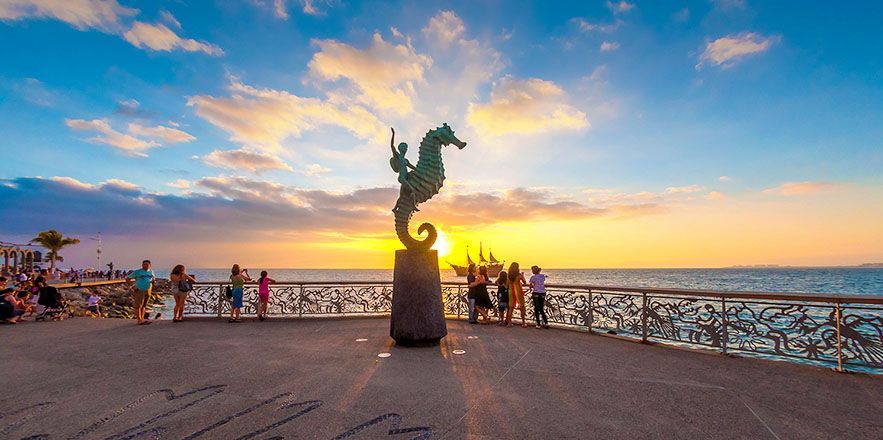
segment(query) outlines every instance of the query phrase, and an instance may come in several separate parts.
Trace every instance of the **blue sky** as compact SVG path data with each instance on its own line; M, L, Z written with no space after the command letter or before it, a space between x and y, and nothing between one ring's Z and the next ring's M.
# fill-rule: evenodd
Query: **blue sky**
M56 227L76 236L104 230L121 243L149 239L192 221L205 233L186 232L193 240L244 243L257 237L294 244L349 242L353 236L383 239L396 176L387 169L388 126L415 148L425 131L448 121L470 148L444 151L449 180L437 210L458 246L478 235L503 234L488 227L494 221L464 212L461 196L496 204L487 215L509 223L560 222L562 231L612 219L661 216L693 210L749 209L763 219L770 203L791 203L804 208L792 218L769 218L783 224L832 209L827 200L850 200L844 218L806 232L827 235L842 250L804 260L784 243L758 260L709 258L716 263L833 263L883 257L880 243L861 244L845 234L881 197L883 146L883 39L878 28L883 6L877 2L761 2L752 0L521 2L377 2L284 0L198 1L0 0L0 147L5 198L25 201L66 193L66 201L49 203L41 215L15 214L3 235L22 240L40 228ZM660 243L651 260L621 260L621 264L665 266L681 257L665 254ZM248 210L285 213L298 221L290 227L244 214ZM90 210L95 218L73 221L64 213L86 201L108 211ZM136 205L150 223L136 227L115 214ZM369 265L384 264L372 246L359 242L367 256L352 257ZM561 265L607 265L599 255L562 261ZM701 228L734 229L702 220ZM702 254L688 264L702 265ZM217 220L228 215L243 222ZM502 214L510 208L525 215Z

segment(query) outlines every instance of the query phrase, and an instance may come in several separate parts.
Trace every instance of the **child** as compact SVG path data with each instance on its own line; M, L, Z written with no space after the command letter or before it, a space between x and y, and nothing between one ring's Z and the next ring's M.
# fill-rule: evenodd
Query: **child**
M270 292L269 283L276 283L276 281L268 277L268 272L264 270L260 273L260 277L258 281L259 289L258 293L260 305L258 312L258 317L260 321L264 321L267 317L268 304Z
M536 329L544 328L549 329L548 320L544 308L545 299L546 293L544 284L546 276L540 273L542 268L534 264L531 268L533 274L529 280L529 284L532 290L532 297L534 308L534 312L536 320Z
M101 297L94 292L91 292L87 300L87 311L89 316L96 317L101 317L100 309L99 308L99 304L101 301Z
M499 320L499 325L504 326L507 324L505 316L508 306L508 275L506 271L500 271L496 282L498 287L497 296L498 294L498 304L497 313Z

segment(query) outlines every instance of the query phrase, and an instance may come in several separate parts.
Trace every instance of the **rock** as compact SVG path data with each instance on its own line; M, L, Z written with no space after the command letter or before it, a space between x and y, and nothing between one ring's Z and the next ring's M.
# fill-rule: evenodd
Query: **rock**
M390 336L395 340L397 345L408 346L419 346L434 345L447 335L442 299L437 250L397 250L395 256L395 264L393 285L392 306L390 321Z

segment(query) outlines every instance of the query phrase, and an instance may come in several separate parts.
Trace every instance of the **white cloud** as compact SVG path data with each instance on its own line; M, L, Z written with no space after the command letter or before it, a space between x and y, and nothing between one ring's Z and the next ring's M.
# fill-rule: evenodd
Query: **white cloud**
M331 169L326 167L319 164L314 163L306 167L302 170L302 173L307 176L312 177L319 176L323 174L326 174L332 171Z
M89 120L75 119L66 119L65 123L72 129L80 131L93 131L101 134L87 139L89 142L108 145L112 146L134 156L147 157L145 151L151 148L159 146L159 143L152 141L148 141L114 130L106 120L100 119Z
M85 183L71 177L64 177L57 176L49 178L51 181L62 184L69 187L82 190L91 190L96 188L96 186L91 184Z
M162 23L150 24L134 20L129 27L128 22L141 12L137 9L123 7L115 0L1 0L0 5L0 20L20 20L28 18L52 18L68 23L79 30L96 29L106 33L117 34L136 47L159 51L169 51L178 49L190 52L202 52L212 55L222 55L223 51L217 46L206 42L183 38ZM159 14L161 20L176 28L181 30L181 23L168 11L162 10Z
M133 123L128 125L128 134L113 129L106 119L85 120L81 119L65 119L66 125L73 130L96 132L100 135L86 139L92 143L103 144L115 147L132 156L147 157L146 151L151 148L158 147L164 144L172 144L192 141L196 138L184 131L162 126L146 127Z
M178 179L172 182L168 182L166 185L170 187L184 190L185 189L189 189L191 186L191 182L185 179Z
M128 126L128 132L133 135L157 139L164 144L170 144L190 142L197 139L190 134L178 129L159 125L151 127L146 127L136 123L130 123Z
M793 196L819 194L832 192L842 188L842 184L826 182L820 182L804 181L802 182L786 182L776 187L764 189L762 193L770 195Z
M465 25L461 18L452 11L443 11L431 18L426 27L421 30L428 38L439 42L446 45L451 43L460 39L465 32Z
M283 90L260 89L240 83L236 78L231 78L230 97L216 97L205 95L193 96L188 99L188 105L196 108L197 115L231 134L231 139L244 145L268 152L282 151L282 142L289 137L301 137L304 132L318 129L323 126L335 126L344 128L360 139L381 141L385 136L386 129L375 116L360 105L342 105L316 98L303 98Z
M140 48L147 48L156 51L170 51L178 49L190 52L203 52L210 55L218 56L223 54L223 50L218 46L205 42L187 38L182 38L165 25L160 23L152 24L136 21L129 30L123 34L124 39L133 45Z
M2 0L0 4L0 20L19 20L27 18L51 18L65 22L80 30L92 28L105 32L114 32L122 29L121 18L138 15L139 10L122 6L115 0Z
M590 127L585 113L567 103L567 93L553 82L534 78L522 80L506 76L493 89L490 102L486 104L473 103L469 105L466 117L468 122L483 137L490 137L508 134L533 134L559 130L580 130Z
M731 178L728 176L724 176L726 175L718 177L720 178L717 179L722 182L727 182L731 181Z
M228 151L215 150L203 157L203 161L208 165L216 167L250 172L256 174L261 174L266 171L279 170L292 171L291 167L276 156L243 148L238 150L226 150Z
M672 186L665 189L665 194L686 194L698 192L704 189L700 186L695 184L693 185L677 187Z
M603 80L608 68L606 64L602 64L593 69L592 74L582 77L583 80L588 81L601 81Z
M635 8L635 4L623 0L617 2L613 1L607 1L607 7L615 14L627 12Z
M767 51L778 39L778 37L766 37L757 33L743 32L743 33L726 36L707 43L705 48L696 65L696 70L700 70L704 65L721 66L725 68L729 67L739 60L750 55Z
M603 41L601 45L600 46L600 51L603 52L609 52L617 50L620 46L618 42L613 42Z
M575 24L581 32L591 32L596 31L606 33L612 32L619 28L622 24L622 20L617 20L612 23L602 24L604 23L592 23L580 17L571 18L571 22Z
M395 44L385 41L379 33L374 33L370 47L358 49L350 45L333 40L313 40L320 49L308 64L310 77L318 81L336 81L343 78L349 81L357 91L359 102L382 110L391 110L403 115L413 111L412 99L416 82L422 81L424 73L432 64L432 57L419 54L409 45Z
M722 193L717 191L711 191L704 197L708 200L721 200L726 198L725 194Z

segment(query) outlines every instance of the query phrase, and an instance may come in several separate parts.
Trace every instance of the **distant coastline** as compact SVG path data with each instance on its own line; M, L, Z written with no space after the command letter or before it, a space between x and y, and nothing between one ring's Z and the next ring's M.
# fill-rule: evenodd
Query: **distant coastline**
M858 265L836 265L826 266L801 266L783 265L769 264L747 265L739 265L729 266L725 268L742 269L775 269L779 268L784 269L814 269L837 268L839 269L844 268L883 268L883 262L878 263L865 263Z

